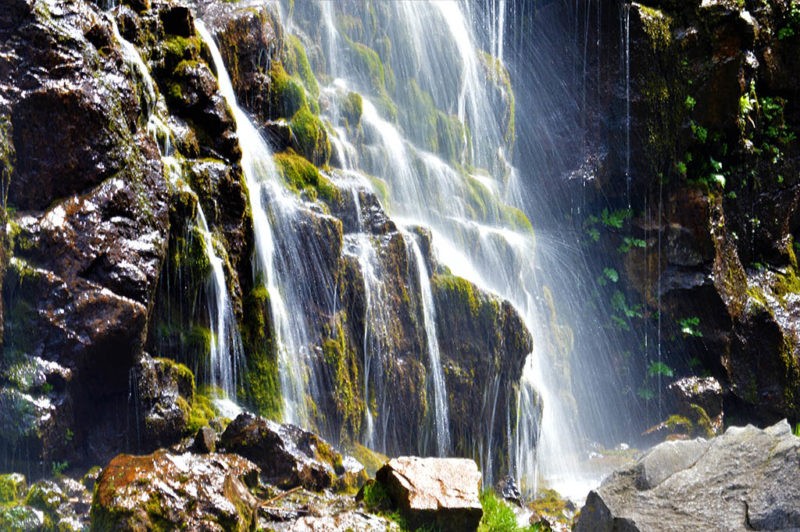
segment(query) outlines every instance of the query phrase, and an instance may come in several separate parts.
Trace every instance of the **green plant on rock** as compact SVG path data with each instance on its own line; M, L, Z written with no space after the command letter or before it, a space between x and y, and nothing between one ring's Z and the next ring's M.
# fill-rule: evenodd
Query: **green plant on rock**
M330 202L338 201L340 197L340 192L327 178L322 175L316 167L304 158L290 150L273 155L278 170L288 187L298 193L304 192L313 200L320 198Z
M312 113L308 106L304 105L291 117L291 130L299 151L304 157L318 166L323 166L327 164L330 158L331 151L331 147L327 132L324 125L317 115Z
M302 83L299 79L289 75L284 69L281 63L273 61L269 73L270 78L269 93L270 114L274 118L290 118L303 107L307 105L305 90Z
M241 384L240 394L249 406L265 417L276 420L281 419L283 405L278 370L277 357L270 332L269 315L270 309L268 292L261 279L257 279L255 288L243 299L243 313L244 319L241 327L242 339L247 354L247 369Z
M684 337L703 337L702 333L699 328L700 322L700 318L696 316L692 316L679 319L678 322L681 332Z

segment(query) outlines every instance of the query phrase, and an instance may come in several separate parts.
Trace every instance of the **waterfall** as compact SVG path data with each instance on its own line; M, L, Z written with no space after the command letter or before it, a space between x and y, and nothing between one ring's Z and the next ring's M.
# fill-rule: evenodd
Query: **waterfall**
M240 410L236 403L237 389L237 374L243 362L243 348L231 301L225 274L223 258L219 254L197 195L191 191L195 198L197 211L195 223L202 239L202 248L210 269L205 285L206 310L211 334L209 349L208 382L220 392L222 396L213 398L222 414L232 417ZM126 62L139 79L144 92L140 95L143 111L147 118L147 132L158 146L165 174L171 187L184 187L191 190L183 179L182 163L172 155L171 134L165 120L165 105L161 96L156 92L155 85L148 68L135 46L121 36L115 20L110 18L113 36L120 44Z
M510 149L508 110L511 96L503 80L508 77L501 60L477 49L471 22L458 2L400 2L381 4L391 21L385 29L394 48L383 59L395 75L396 117L386 101L387 89L377 85L353 60L351 36L341 34L336 3L321 2L324 63L329 70L319 78L329 83L320 90L328 97L323 114L335 127L341 99L348 91L358 91L363 99L362 130L359 139L343 128L336 128L337 145L358 148L358 157L348 156L347 161L358 161L359 170L386 181L389 194L387 209L400 223L431 227L437 257L451 272L511 301L533 333L535 349L524 366L516 418L502 421L512 424L514 469L525 485L532 487L539 473L549 480L567 478L572 472L580 438L568 420L576 418L563 398L570 395L571 384L559 369L559 350L548 343L548 324L542 315L548 311L538 293L544 281L536 261L537 249L530 229L514 222L519 218L507 199L522 207L517 171L504 160ZM424 120L406 116L420 100L429 101L438 124L453 124L455 149L448 150L450 137L425 130ZM474 447L484 467L491 466L492 428L484 435L475 435ZM372 284L370 248L364 239L350 251L358 255L366 285ZM482 395L487 413L496 411L497 385L476 392ZM435 345L427 345L432 378L438 382L441 369ZM380 440L381 427L373 427L372 413L366 412L366 442ZM365 351L378 348L373 324L364 337ZM374 380L374 358L365 354L365 372ZM444 390L434 390L434 407L445 407ZM365 383L365 393L380 406L377 388ZM371 309L380 295L377 285L367 289ZM492 51L502 53L502 31L497 32ZM446 424L446 411L437 412L437 431ZM441 453L445 439L436 441ZM497 10L504 11L504 2L497 3ZM296 20L286 25L297 30ZM436 335L427 330L428 341Z
M623 51L624 78L625 88L625 164L624 168L626 184L626 194L629 210L631 207L631 169L630 163L631 153L631 117L630 98L631 94L630 63L630 12L631 4L625 1L622 5L622 19L621 23L623 27L621 33L624 42L622 47Z
M423 256L416 238L411 235L405 235L406 241L411 247L417 268L421 294L424 326L429 357L430 371L432 377L434 393L434 426L438 456L447 456L450 448L450 434L447 395L442 367L436 327L436 312L428 273Z

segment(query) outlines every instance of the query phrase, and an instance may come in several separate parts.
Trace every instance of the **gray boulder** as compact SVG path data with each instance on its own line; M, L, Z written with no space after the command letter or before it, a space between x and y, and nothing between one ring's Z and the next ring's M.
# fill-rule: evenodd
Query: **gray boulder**
M383 484L395 504L399 506L412 527L431 524L443 531L461 531L476 530L481 519L483 512L479 497L481 475L475 462L471 459L400 457L391 460L376 473L376 480Z
M724 530L796 530L800 525L800 439L794 436L786 420L764 430L751 426L730 428L721 436L708 440L666 442L655 447L636 463L614 473L595 491L590 492L576 525L575 531Z

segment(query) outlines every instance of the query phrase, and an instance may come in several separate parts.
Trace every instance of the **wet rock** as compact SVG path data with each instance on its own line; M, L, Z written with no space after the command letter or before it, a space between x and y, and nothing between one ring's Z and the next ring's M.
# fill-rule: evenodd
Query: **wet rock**
M502 463L502 457L507 454L506 416L515 411L516 385L521 377L525 359L532 349L532 338L522 319L510 303L483 291L464 279L455 276L436 273L432 279L432 289L436 310L436 323L449 401L451 429L456 455L465 456L470 455L474 436L486 434L488 439L484 444L494 455L493 463ZM494 390L496 400L484 401L482 394L474 390ZM488 477L496 472L484 472ZM494 425L486 426L491 419Z
M283 40L283 29L271 7L245 3L241 5L221 2L202 2L198 7L198 11L217 41L237 96L237 100L241 102L263 122L270 117L272 110L269 104L269 71L273 61L278 59L284 47Z
M251 460L261 468L261 474L264 481L284 489L302 486L310 490L321 490L332 486L338 474L343 473L342 458L329 444L314 434L289 424L282 425L248 413L243 413L230 423L220 438L220 447L229 452L237 453Z
M711 423L712 430L716 431L722 429L723 413L723 390L718 381L712 377L685 377L670 384L666 389L671 395L674 406L670 410L689 418L695 418L701 414L697 409L701 409Z
M520 506L522 505L522 495L517 486L513 477L509 475L500 480L497 484L496 488L500 495L506 500Z
M3 286L5 313L5 347L15 354L4 358L2 370L35 358L61 368L34 378L30 386L5 378L1 384L3 400L17 428L0 434L0 447L26 449L25 453L3 454L38 470L54 461L80 461L90 455L104 455L125 437L123 410L127 396L128 372L141 352L150 307L165 252L167 221L166 186L158 153L145 130L147 107L138 74L127 63L107 20L92 3L46 1L29 10L15 3L3 17L15 17L16 25L3 27L0 48L0 113L11 126L14 161L8 203L19 209L10 221L14 229L10 235L14 258Z
M376 480L384 486L392 499L399 507L413 526L433 525L444 531L453 531L476 530L483 513L482 507L478 497L480 485L481 475L474 461L468 459L438 458L399 457L391 460L376 473Z
M211 427L201 427L195 436L191 449L194 452L203 454L215 452L216 448L217 434Z
M190 407L194 396L194 377L188 368L169 359L155 358L145 355L139 362L136 368L136 397L142 418L141 436L142 440L141 445L145 450L167 445L180 439L188 424Z
M724 434L709 441L668 442L655 447L636 464L617 471L596 490L590 493L580 515L575 530L660 530L667 526L674 530L707 529L741 530L746 529L791 529L800 526L800 514L796 502L800 492L800 438L794 437L786 420L764 430L751 426L729 428Z
M216 530L249 530L254 515L256 500L247 489L257 483L258 467L238 455L222 454L198 455L189 453L175 456L161 449L154 454L143 456L118 455L105 467L98 481L91 512L92 530L133 529L152 529L156 527Z

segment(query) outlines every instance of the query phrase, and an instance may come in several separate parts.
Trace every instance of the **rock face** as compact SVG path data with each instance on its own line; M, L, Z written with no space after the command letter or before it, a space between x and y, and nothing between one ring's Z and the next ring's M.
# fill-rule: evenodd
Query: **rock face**
M407 457L399 457L391 460L376 473L376 480L383 484L392 499L399 507L413 526L432 525L444 531L459 531L476 530L481 519L483 512L479 498L481 475L474 461L466 459L454 459Z
M245 413L238 416L226 429L220 437L220 446L230 452L234 452L251 460L261 468L262 479L283 489L301 486L310 490L320 490L331 487L335 482L338 475L345 473L342 456L326 442L314 434L293 425L279 424L260 417Z
M13 255L4 283L5 331L0 393L4 414L13 422L0 428L0 446L18 451L3 454L13 462L49 463L53 460L78 460L119 445L124 429L128 381L128 371L142 350L148 315L166 249L168 206L166 184L156 144L145 133L146 104L140 84L106 18L88 2L14 2L5 9L0 25L0 68L4 73L0 88L0 121L3 125L4 168L11 171L7 205L17 210L10 221L10 250Z
M227 454L195 455L188 453L177 456L161 450L153 454L142 456L118 455L106 466L98 479L91 511L92 530L142 530L182 528L210 530L249 530L254 516L256 500L247 489L257 484L259 470L253 463L237 455Z
M723 529L728 530L786 530L800 528L800 507L796 504L800 493L800 438L793 435L787 422L783 421L762 431L752 426L730 428L723 435L707 441L703 439L664 443L654 448L635 464L612 474L597 490L590 493L576 525L575 531Z

